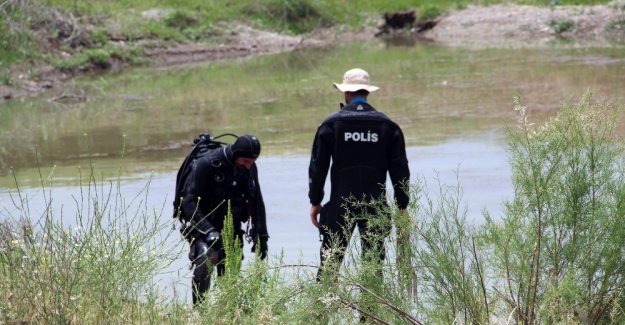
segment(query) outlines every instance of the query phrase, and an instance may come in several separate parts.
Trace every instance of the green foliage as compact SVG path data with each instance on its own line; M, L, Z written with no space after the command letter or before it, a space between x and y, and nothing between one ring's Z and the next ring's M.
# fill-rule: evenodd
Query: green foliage
M226 272L228 274L235 277L239 274L241 267L242 246L241 238L234 236L235 232L234 222L232 217L230 201L228 201L228 211L222 232L222 239L225 253L227 257L225 262Z
M218 27L213 25L200 25L186 28L182 32L185 38L196 41L203 41L210 42L212 37L221 35L225 32Z
M60 70L72 71L98 69L109 69L111 65L111 60L116 59L125 62L130 62L136 64L141 64L147 62L143 54L144 49L142 47L134 46L126 48L120 48L110 46L100 49L88 49L83 51L83 52L73 56L66 60L61 60L57 58L50 58L52 65Z
M52 64L57 68L68 71L87 70L94 68L107 68L110 64L110 53L104 49L89 49L73 56L66 60L53 59Z
M444 11L444 10L437 6L433 5L428 5L423 7L418 11L417 12L417 20L421 21L434 19L440 16Z
M196 308L202 312L202 321L207 322L221 324L231 323L233 319L237 319L239 323L250 323L257 321L264 323L274 323L269 321L274 319L278 306L272 306L272 299L279 297L276 293L280 278L279 272L271 272L266 262L262 261L258 258L247 268L242 271L242 247L241 238L233 236L235 232L230 206L228 201L228 212L221 235L226 256L225 262L225 274L215 279L214 284L203 303Z
M609 21L605 26L606 30L611 31L621 32L625 32L625 16L621 18Z
M549 323L561 323L566 320L583 323L583 319L594 319L601 323L621 323L625 316L622 312L621 297L625 284L623 273L625 262L621 252L621 244L625 237L625 220L621 217L625 211L625 162L622 146L611 137L623 111L623 105L605 100L595 101L589 92L577 105L564 105L556 118L537 129L528 122L525 108L518 103L516 108L521 114L520 133L510 131L509 150L515 193L514 199L507 203L503 221L488 219L487 236L492 249L491 266L501 278L496 281L499 292L516 322L531 323L542 321ZM618 302L620 310L613 310L613 303Z
M11 85L12 83L12 78L8 69L4 68L1 67L1 64L0 66L0 83L7 85Z
M90 33L90 39L94 42L96 46L102 47L107 45L109 41L106 29L105 29L101 27L97 28Z
M10 38L6 36L8 36L8 29L3 21L2 17L0 17L0 69L4 70L4 69L9 67L14 60L15 53L9 48L10 44Z
M20 61L38 56L39 47L36 42L33 32L30 28L31 18L28 13L30 9L27 2L13 1L8 0L0 4L0 61L1 59L0 68L4 65L9 66ZM35 15L41 14L36 11Z
M266 2L250 3L246 8L244 12L261 21L267 25L299 34L309 32L318 27L329 27L332 23L331 19L329 18L309 0L271 0Z
M141 64L146 63L148 59L145 58L144 53L145 48L138 46L132 46L124 48L113 47L109 47L105 48L111 58L115 58L124 62L130 62L136 64Z
M553 18L549 20L549 26L553 29L555 33L559 34L573 30L575 27L575 23L571 20L561 20Z
M485 273L486 255L478 249L476 242L479 241L477 229L466 223L466 207L462 207L462 191L459 185L454 186L439 184L438 196L428 190L426 182L412 188L423 196L420 202L416 199L413 204L416 211L412 243L418 277L417 281L420 285L420 307L426 316L426 323L443 324L461 323L468 324L488 324L490 314Z
M95 49L91 50L84 50L83 54L87 62L98 66L105 65L109 63L110 55L106 50L100 49Z
M158 210L141 209L142 202L148 202L150 182L133 197L127 198L120 192L121 179L113 180L97 179L92 168L87 175L81 176L81 192L72 196L76 208L73 221L68 213L71 209L53 204L54 191L52 174L42 179L40 192L44 199L43 206L35 206L28 193L20 191L16 175L16 190L10 193L14 207L5 207L0 214L0 276L0 299L3 303L0 312L0 322L8 323L158 323L167 321L160 312L164 307L173 315L181 317L179 306L174 302L163 301L160 286L154 283L154 276L159 273L182 253L166 244L167 238L175 234L171 226L171 218L165 218ZM29 211L35 211L44 207L43 215L32 216Z
M182 30L195 25L198 23L198 19L192 12L184 10L176 10L167 16L164 22L166 26Z
M168 27L165 25L157 21L149 21L136 26L134 30L129 30L125 35L129 36L129 41L134 42L140 42L143 38L154 39L156 40L147 43L150 44L166 41L184 40L184 38L180 30L173 28Z

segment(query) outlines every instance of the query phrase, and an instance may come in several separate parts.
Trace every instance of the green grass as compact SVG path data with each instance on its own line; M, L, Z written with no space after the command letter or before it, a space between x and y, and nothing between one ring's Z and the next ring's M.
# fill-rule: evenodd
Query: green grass
M4 207L0 212L0 298L0 323L120 323L166 323L170 317L186 317L187 313L181 314L178 303L174 300L163 303L162 291L152 278L182 254L175 248L164 244L172 234L177 235L172 229L168 218L161 215L162 209L141 208L150 195L148 181L143 189L131 197L126 197L120 192L121 179L98 179L93 169L80 174L81 192L66 198L66 204L75 204L75 213L73 218L52 202L55 198L52 173L41 178L42 206L36 206L27 192L20 191L19 186L10 194L14 207ZM38 216L29 213L45 206L44 212Z
M347 3L339 0L264 0L210 1L188 0L168 1L158 0L124 1L97 0L93 1L79 0L4 0L0 9L0 36L1 52L4 65L20 64L32 60L45 60L67 70L80 70L84 64L91 64L97 67L102 61L84 51L101 49L110 45L112 38L122 38L133 46L160 46L172 41L210 42L214 37L228 31L228 24L234 21L242 21L258 28L294 34L304 34L320 28L344 25L354 29L371 26L386 12L416 9L418 19L434 19L449 9L461 9L471 5L486 5L509 2L497 0L460 0L418 1L411 0L383 1L367 0ZM559 5L608 3L608 0L562 0ZM61 53L49 50L50 42L53 48L63 44L62 50L66 54L80 56L60 64ZM552 1L519 0L514 3L542 6L552 6ZM134 52L128 62L140 61L141 51ZM155 18L145 17L150 11ZM9 82L5 76L0 81ZM566 27L558 25L555 29Z

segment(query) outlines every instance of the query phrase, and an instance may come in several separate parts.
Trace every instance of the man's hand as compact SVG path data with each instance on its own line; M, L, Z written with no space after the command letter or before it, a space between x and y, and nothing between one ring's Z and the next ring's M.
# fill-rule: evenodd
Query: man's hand
M320 214L322 207L322 205L314 205L311 207L310 214L311 220L313 224L316 228L319 228L318 215Z

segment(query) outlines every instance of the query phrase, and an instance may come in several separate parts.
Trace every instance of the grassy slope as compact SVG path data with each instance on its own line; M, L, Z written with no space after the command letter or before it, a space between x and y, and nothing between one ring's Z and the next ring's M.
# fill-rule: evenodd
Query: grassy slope
M419 19L432 18L451 8L463 8L470 4L485 5L503 2L499 0L472 1L468 0L397 0L392 2L371 0L346 3L339 0L178 0L174 1L156 0L128 1L96 0L91 1L81 0L5 0L0 3L0 83L8 84L12 83L9 71L12 66L30 62L46 62L56 68L70 72L95 68L109 68L111 58L136 65L144 61L143 53L146 47L166 45L170 42L181 41L208 42L227 31L229 21L242 20L258 28L294 34L306 33L316 28L326 28L339 25L346 25L354 28L369 23L366 17L379 17L385 12L415 9ZM561 5L576 4L594 4L608 2L596 0L520 0L515 3L546 6L555 1ZM121 48L113 42L122 40L127 45ZM36 77L37 71L31 70L31 77Z

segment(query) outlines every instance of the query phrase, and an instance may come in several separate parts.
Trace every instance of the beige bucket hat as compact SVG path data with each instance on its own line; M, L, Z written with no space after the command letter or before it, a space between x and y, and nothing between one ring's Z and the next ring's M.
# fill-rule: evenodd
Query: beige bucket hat
M380 88L375 86L370 85L370 80L369 75L366 71L357 68L347 71L344 75L342 84L333 83L334 87L343 92L355 92L359 90L366 90L370 92L374 92Z

